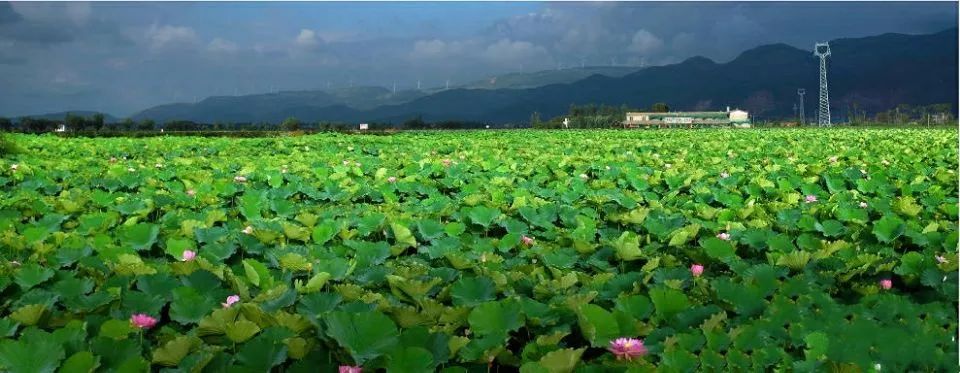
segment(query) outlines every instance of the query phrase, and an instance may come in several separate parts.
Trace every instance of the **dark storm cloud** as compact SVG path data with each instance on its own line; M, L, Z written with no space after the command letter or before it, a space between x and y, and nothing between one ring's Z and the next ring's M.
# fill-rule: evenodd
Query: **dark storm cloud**
M0 116L78 109L102 110L122 116L156 104L193 101L208 96L360 85L392 86L395 81L400 89L411 89L421 80L424 87L441 87L448 78L455 84L507 72L540 70L583 65L643 65L672 63L700 54L718 61L730 60L746 49L764 44L782 42L809 50L815 41L889 33L929 33L956 26L956 3L713 3L639 3L202 3L0 3L0 86Z

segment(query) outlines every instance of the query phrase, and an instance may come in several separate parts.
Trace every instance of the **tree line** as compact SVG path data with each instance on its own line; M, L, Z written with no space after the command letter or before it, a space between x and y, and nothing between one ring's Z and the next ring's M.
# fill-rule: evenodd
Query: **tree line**
M625 105L617 106L589 104L579 105L571 104L566 114L543 120L539 112L532 113L529 121L530 127L547 129L568 128L584 129L589 128L617 128L621 127L627 112L670 112L670 107L665 103L656 103L647 108L632 108ZM563 125L566 118L567 124Z
M323 121L315 122L303 121L295 117L287 118L278 124L266 122L223 122L205 123L183 120L173 120L160 123L150 119L135 121L129 118L112 123L107 123L103 114L97 114L87 117L69 114L62 119L22 117L15 121L8 118L0 117L0 130L9 132L14 131L33 133L55 132L62 125L65 132L95 133L100 132L167 131L294 131L343 131L358 130L360 126L356 123L330 122ZM505 126L483 122L448 120L430 122L423 120L422 116L416 116L398 124L383 122L368 122L368 130L425 129L475 129L496 127L501 129Z

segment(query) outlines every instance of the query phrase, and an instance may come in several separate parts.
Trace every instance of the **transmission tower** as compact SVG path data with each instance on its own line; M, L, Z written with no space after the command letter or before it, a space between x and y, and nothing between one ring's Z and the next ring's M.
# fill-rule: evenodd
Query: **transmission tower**
M819 77L819 100L818 123L819 126L831 126L831 122L829 102L826 58L831 55L829 44L825 42L823 43L816 43L815 46L814 55L820 58Z
M800 88L796 91L799 97L799 120L801 125L805 125L806 124L805 120L804 107L804 100L805 90L804 88Z

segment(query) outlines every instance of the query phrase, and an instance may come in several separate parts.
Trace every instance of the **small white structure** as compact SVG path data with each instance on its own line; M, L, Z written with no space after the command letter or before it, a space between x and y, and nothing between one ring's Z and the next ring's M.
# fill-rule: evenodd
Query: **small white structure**
M369 128L369 124L367 123L362 123L360 124L359 125L359 130L368 130Z
M729 112L729 118L730 122L737 123L744 123L749 121L749 116L748 112L740 109L736 109Z
M55 131L58 132L65 132L66 130L66 126L64 124L60 124L56 129Z
M564 118L563 123L565 129L569 128L569 118Z

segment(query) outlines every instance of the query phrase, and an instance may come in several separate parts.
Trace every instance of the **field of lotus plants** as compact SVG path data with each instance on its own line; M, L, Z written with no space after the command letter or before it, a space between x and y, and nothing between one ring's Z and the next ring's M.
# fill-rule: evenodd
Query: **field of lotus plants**
M0 371L19 372L651 372L851 372L958 371L958 162L956 130L862 129L701 130L641 131L502 131L401 133L388 136L329 134L251 139L168 137L132 139L12 135L22 152L0 159Z

